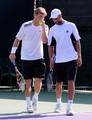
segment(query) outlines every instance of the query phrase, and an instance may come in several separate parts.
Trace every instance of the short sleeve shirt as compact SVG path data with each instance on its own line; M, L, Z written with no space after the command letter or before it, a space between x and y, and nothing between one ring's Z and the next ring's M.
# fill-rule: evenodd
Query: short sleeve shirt
M73 34L75 38L76 42L77 41L81 39L79 33L75 24L67 21L63 21L65 22L61 25L56 25L56 24L50 28L50 30L48 40L48 45L51 45L52 39L52 37L54 37L56 41L56 58L55 63L67 62L72 60L76 60L78 57L77 53L74 48L72 42L71 38L71 34Z
M43 58L43 49L42 34L42 27L40 26L34 26L32 22L33 21L29 21L27 22L22 24L22 26L21 26L19 31L16 36L17 39L22 40L21 53L21 59L24 60L34 60ZM48 29L48 27L46 24L46 29Z

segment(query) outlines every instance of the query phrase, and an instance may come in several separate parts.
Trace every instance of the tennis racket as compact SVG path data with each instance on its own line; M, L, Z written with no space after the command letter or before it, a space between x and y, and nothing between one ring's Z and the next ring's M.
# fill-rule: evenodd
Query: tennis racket
M24 92L25 90L25 80L23 76L18 69L16 65L15 60L11 61L15 68L16 73L16 77L19 90L20 91Z
M47 88L48 92L52 91L53 89L53 70L51 69L48 74L47 77Z

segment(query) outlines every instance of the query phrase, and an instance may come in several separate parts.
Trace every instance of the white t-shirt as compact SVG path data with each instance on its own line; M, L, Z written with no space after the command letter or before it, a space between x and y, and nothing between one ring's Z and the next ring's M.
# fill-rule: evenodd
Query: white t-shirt
M24 60L34 60L43 58L43 49L42 34L42 27L40 26L34 26L32 22L33 21L29 21L27 22L22 24L22 25L19 31L16 36L17 39L22 40L21 53L21 59ZM48 27L46 24L46 29L48 29Z
M80 40L80 37L77 29L75 24L67 21L63 21L65 22L61 25L58 25L56 24L50 28L50 30L48 40L48 45L51 45L52 39L52 37L54 37L56 41L56 56L55 56L56 58L55 63L59 63L66 62L73 60L76 60L78 57L77 53L74 48L72 42L71 38L71 34L73 34L76 40L76 41Z

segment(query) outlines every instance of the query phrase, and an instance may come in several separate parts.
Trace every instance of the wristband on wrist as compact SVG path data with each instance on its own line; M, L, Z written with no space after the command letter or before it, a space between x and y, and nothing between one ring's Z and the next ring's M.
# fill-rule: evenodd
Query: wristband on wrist
M17 47L12 47L11 52L12 53L16 53Z

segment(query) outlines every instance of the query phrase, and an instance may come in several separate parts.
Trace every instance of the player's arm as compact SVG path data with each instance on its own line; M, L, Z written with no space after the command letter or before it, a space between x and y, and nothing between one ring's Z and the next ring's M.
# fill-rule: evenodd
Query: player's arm
M77 28L75 24L73 24L72 27L73 33L76 40L75 45L78 56L77 62L78 66L81 66L82 64L82 60L81 49L81 45L80 41L81 37L80 36Z
M54 37L51 37L51 42L48 48L49 56L50 64L50 68L53 68L54 66L55 54L55 48L56 44L55 39Z
M54 66L54 46L49 46L48 49L49 54L50 66L51 70Z
M48 26L46 26L45 21L42 26L42 39L43 43L47 43L48 38L48 34L49 30Z
M49 46L48 48L49 54L49 58L50 60L53 59L54 55L54 46Z
M82 64L82 60L81 49L81 45L80 40L77 40L76 43L76 48L78 56L77 62L78 66L81 66Z
M20 42L21 41L16 38L14 41L11 51L9 57L11 61L15 60L16 58L15 54L18 47L20 43Z
M14 41L11 51L9 57L11 61L15 60L16 58L15 54L20 42L24 37L24 25L23 23L19 30Z

